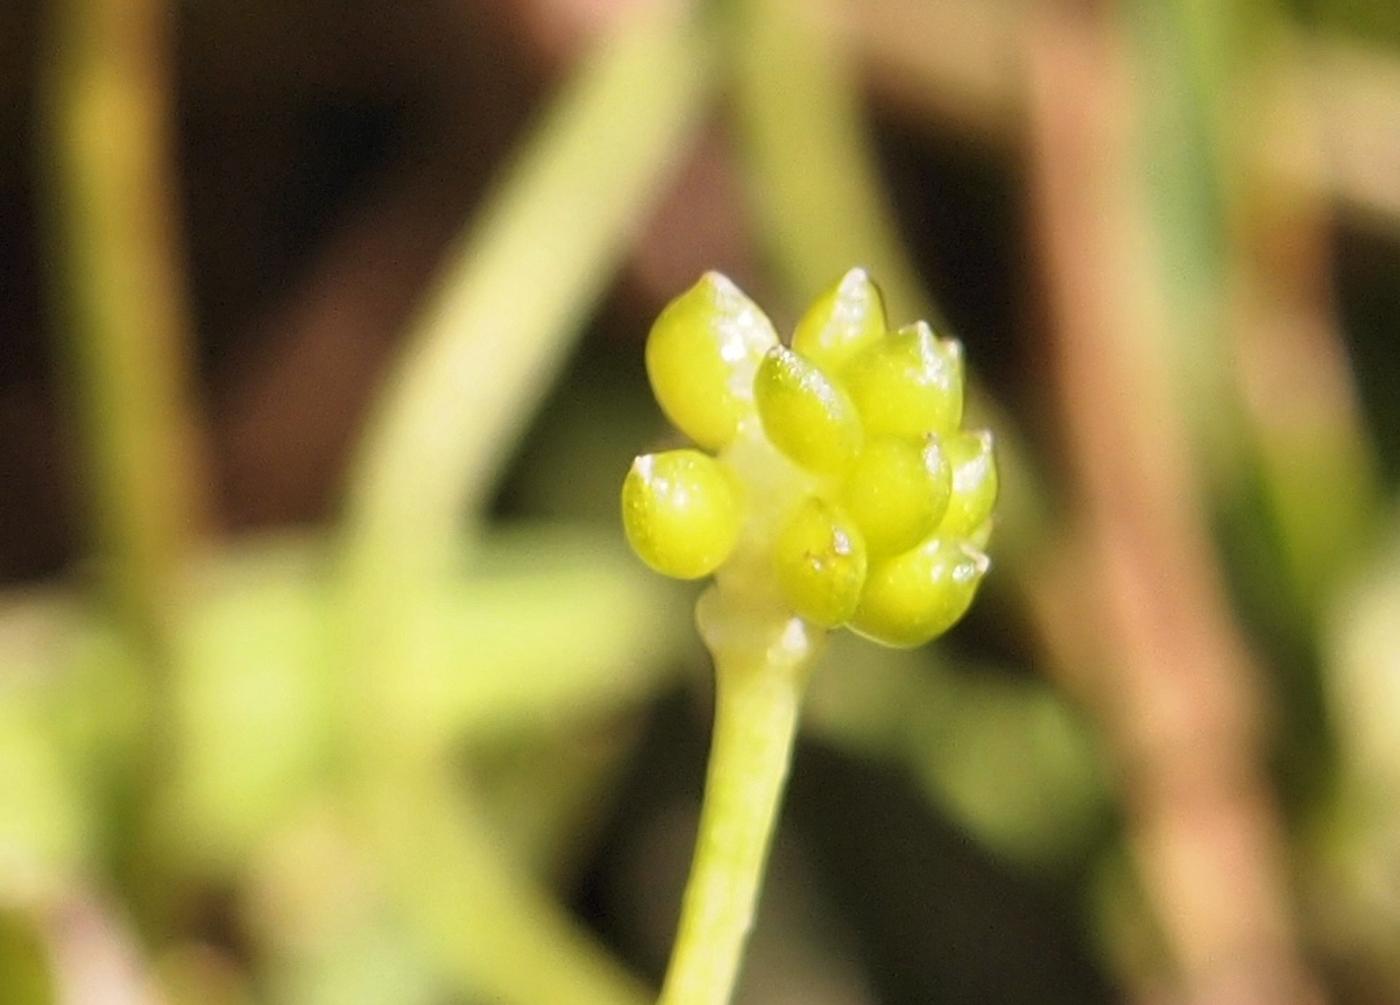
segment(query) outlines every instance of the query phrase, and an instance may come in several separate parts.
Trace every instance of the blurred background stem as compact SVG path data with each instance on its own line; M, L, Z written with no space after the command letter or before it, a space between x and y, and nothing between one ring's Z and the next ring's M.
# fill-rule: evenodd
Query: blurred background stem
M204 455L190 387L189 328L171 153L168 45L172 14L164 0L64 0L51 8L50 74L44 111L50 143L44 168L58 265L53 281L70 400L77 417L80 475L90 500L91 537L106 598L149 654L166 656L177 579L206 517Z
M1229 346L1234 354L1238 394L1258 459L1265 503L1273 521L1289 590L1286 617L1304 635L1313 612L1325 609L1334 593L1363 562L1382 508L1374 445L1364 425L1352 367L1337 315L1330 263L1334 260L1331 209L1307 179L1325 174L1319 103L1306 87L1301 48L1294 32L1277 15L1255 28L1251 39L1230 49L1246 54L1227 64L1224 89L1208 92L1225 117L1218 142L1225 153L1229 214L1224 222L1229 239L1224 296ZM1263 157L1265 135L1292 157ZM1224 101L1223 94L1247 94L1246 100ZM1203 7L1196 17L1219 17Z
M1090 683L1090 701L1115 751L1129 819L1127 837L1142 884L1165 937L1170 958L1166 981L1185 1001L1316 1002L1316 989L1298 955L1281 824L1262 766L1261 690L1247 647L1234 619L1209 537L1194 469L1186 415L1175 402L1163 299L1143 244L1126 138L1132 97L1123 54L1104 23L1049 5L1030 36L1032 184L1070 462L1075 472L1087 574L1102 584L1103 677Z
M379 772L369 811L380 868L395 892L409 927L451 985L483 1000L520 1005L548 1002L563 1005L645 1005L651 998L641 981L627 972L538 882L526 874L517 856L504 855L497 835L483 818L479 806L461 797L461 782L443 767L407 773ZM402 811L407 801L419 808L410 816Z
M50 7L48 76L41 106L48 143L43 171L56 266L52 286L66 396L75 421L77 466L100 598L119 624L127 658L135 658L142 672L134 700L143 715L134 760L115 770L128 794L116 852L119 880L127 886L130 907L153 939L170 931L175 886L161 878L170 863L159 847L165 822L163 800L175 758L172 715L177 621L190 555L207 520L205 453L191 389L189 323L171 154L170 7L161 0L66 0Z
M920 279L902 248L865 134L853 63L838 34L833 4L787 0L736 0L726 26L734 82L735 115L745 159L747 190L759 228L759 239L793 303L808 304L855 262L877 277L895 318L925 317L937 327L938 317L922 292Z
M601 51L591 55L509 171L508 176L443 271L372 414L351 475L346 523L349 576L367 578L390 569L438 568L462 528L477 521L501 467L552 378L561 370L595 300L604 290L698 123L707 71L708 45L681 5L668 3L627 15Z
M665 4L621 17L616 32L581 62L441 276L372 415L352 477L344 526L341 607L350 737L375 836L392 877L412 879L424 858L437 862L447 883L396 883L402 908L430 933L429 945L462 988L520 1004L638 1002L643 994L522 872L497 843L463 786L438 785L424 802L444 814L441 834L391 826L400 795L436 775L441 749L423 749L422 732L405 716L398 686L402 667L423 657L411 614L443 576L461 570L463 531L475 532L494 480L607 283L698 126L707 94L709 43L681 5Z

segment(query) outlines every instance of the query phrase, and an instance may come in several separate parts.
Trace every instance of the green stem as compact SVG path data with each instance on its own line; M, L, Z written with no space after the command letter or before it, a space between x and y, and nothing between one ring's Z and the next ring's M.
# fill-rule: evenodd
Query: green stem
M729 27L737 131L752 207L775 269L798 303L807 303L855 262L876 274L896 318L911 313L937 322L914 267L903 248L869 143L851 60L838 27L823 16L826 6L794 0L744 0L731 8Z
M471 999L513 1005L646 1005L650 991L622 967L550 894L518 866L517 857L506 853L447 765L413 774L385 774L369 780L359 795L368 801L367 818L375 830L379 864L390 879L406 925L453 986L470 991Z
M456 553L462 523L476 523L512 446L565 361L592 305L604 291L701 122L710 84L711 44L706 31L680 8L664 5L623 18L615 34L588 56L554 103L478 221L445 268L372 415L352 473L346 517L348 575L383 584L392 594L395 578L440 568L445 557Z
M424 609L460 569L464 524L477 533L496 473L561 365L592 304L602 293L701 120L709 94L711 42L682 6L665 4L621 19L616 35L585 59L519 155L509 175L449 262L369 423L350 484L338 601L344 660L344 737L354 796L363 800L364 825L390 881L392 897L426 939L433 963L458 993L516 1005L639 1005L647 995L500 846L470 788L434 780L450 753L412 720L416 699L410 682L441 656L417 630Z
M750 931L798 724L800 704L815 648L813 637L801 621L777 618L758 623L758 633L737 624L733 615L740 605L730 605L706 625L707 610L726 607L718 591L712 591L701 600L700 619L717 664L715 722L703 806L693 863L685 892L679 928L659 1005L722 1005L731 999Z
M203 519L200 440L189 383L188 325L171 170L166 43L173 12L164 0L68 0L53 7L51 50L41 97L47 138L41 175L46 185L52 244L54 297L62 331L61 359L78 423L78 442L86 502L107 597L136 644L156 663L168 660L171 605L179 590L176 581Z
M141 662L141 689L130 697L140 716L139 744L115 776L135 797L136 814L121 827L116 863L131 891L134 914L155 937L170 925L168 867L159 846L169 817L165 805L175 752L175 676L179 659L177 620L186 591L183 579L207 519L201 426L191 382L189 327L172 159L169 41L175 12L169 0L66 0L50 5L40 97L41 163L58 351L56 355L74 422L76 464L101 603L117 618L124 653Z

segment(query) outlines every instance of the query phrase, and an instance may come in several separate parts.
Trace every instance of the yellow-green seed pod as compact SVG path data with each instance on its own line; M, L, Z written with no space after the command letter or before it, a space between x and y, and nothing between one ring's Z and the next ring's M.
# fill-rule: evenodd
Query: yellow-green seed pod
M818 497L810 497L797 507L779 532L774 549L774 566L781 590L794 611L808 621L823 627L834 628L850 619L858 603L867 568L866 547L859 530L851 519L837 506Z
M985 525L995 505L998 493L998 475L995 461L993 436L988 430L963 432L944 438L943 446L952 470L952 492L947 511L939 530L940 535L968 537Z
M863 352L852 361L842 376L870 435L920 436L931 432L948 433L957 429L962 419L964 388L962 350L957 340L936 338L928 324L920 322L903 328Z
M754 381L754 397L765 432L772 443L793 461L813 472L838 475L852 463L861 447L862 431L858 414L848 395L816 365L794 352L779 346L769 350L759 367Z
M737 541L742 522L741 505L734 482L717 460L697 450L683 449L637 457L624 481L621 500L624 526L629 543L640 558L658 572L680 579L700 578L714 571L728 558Z
M746 410L751 406L753 375L766 350L777 343L776 334L764 313L726 277L709 271L695 285L668 304L651 328L646 348L646 368L656 398L669 420L701 446L717 450L731 441Z
M863 269L856 268L851 270L812 305L796 326L791 348L831 373L836 374L860 351L880 340L888 328L882 294Z
M842 502L863 533L872 558L894 555L912 548L935 530L948 507L952 482L950 465L937 437L931 435L920 440L894 437L872 439L858 457L842 489Z
M965 544L935 535L910 551L871 566L858 608L850 623L854 630L876 641L895 647L914 647L932 640L950 629L967 610L990 563L985 555Z

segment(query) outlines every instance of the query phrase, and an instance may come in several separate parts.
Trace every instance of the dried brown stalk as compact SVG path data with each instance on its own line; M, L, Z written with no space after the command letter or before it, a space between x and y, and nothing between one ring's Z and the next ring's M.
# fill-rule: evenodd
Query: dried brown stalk
M1114 747L1128 815L1128 839L1143 888L1162 928L1173 967L1172 983L1184 1002L1285 1003L1317 1001L1317 992L1298 955L1277 809L1261 768L1261 701L1256 666L1232 617L1200 501L1184 417L1175 409L1162 336L1167 322L1144 243L1146 228L1131 192L1127 130L1128 86L1119 55L1102 24L1045 17L1027 35L1031 177L1069 458L1078 490L1077 515L1084 541L1080 616L1096 623L1105 661L1102 673L1086 678L1086 697Z

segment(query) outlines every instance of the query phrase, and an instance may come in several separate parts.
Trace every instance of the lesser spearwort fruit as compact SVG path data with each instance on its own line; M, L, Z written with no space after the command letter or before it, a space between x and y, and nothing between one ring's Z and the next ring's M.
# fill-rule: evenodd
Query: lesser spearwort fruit
M712 271L666 307L653 325L646 348L647 371L657 400L669 419L701 449L683 448L637 457L622 486L623 523L632 548L654 570L681 579L715 578L697 605L697 622L716 663L716 721L699 836L676 942L661 1001L667 1005L721 1005L732 993L786 771L806 674L827 630L845 627L886 646L917 647L946 632L966 612L990 564L985 553L998 486L991 434L962 429L965 384L961 345L920 322L890 331L880 292L864 271L855 268L816 302L797 325L789 348L782 345L766 315L728 279Z
M647 564L663 574L688 580L714 574L718 592L731 591L749 604L787 611L821 628L847 627L887 646L918 646L947 631L967 609L989 564L984 551L998 486L990 433L961 429L964 394L962 348L956 340L939 338L922 322L888 332L881 294L862 270L852 270L803 316L787 349L764 314L729 279L711 272L663 310L647 343L647 369L657 400L672 422L707 452L683 448L637 458L623 485L623 520L631 546Z

